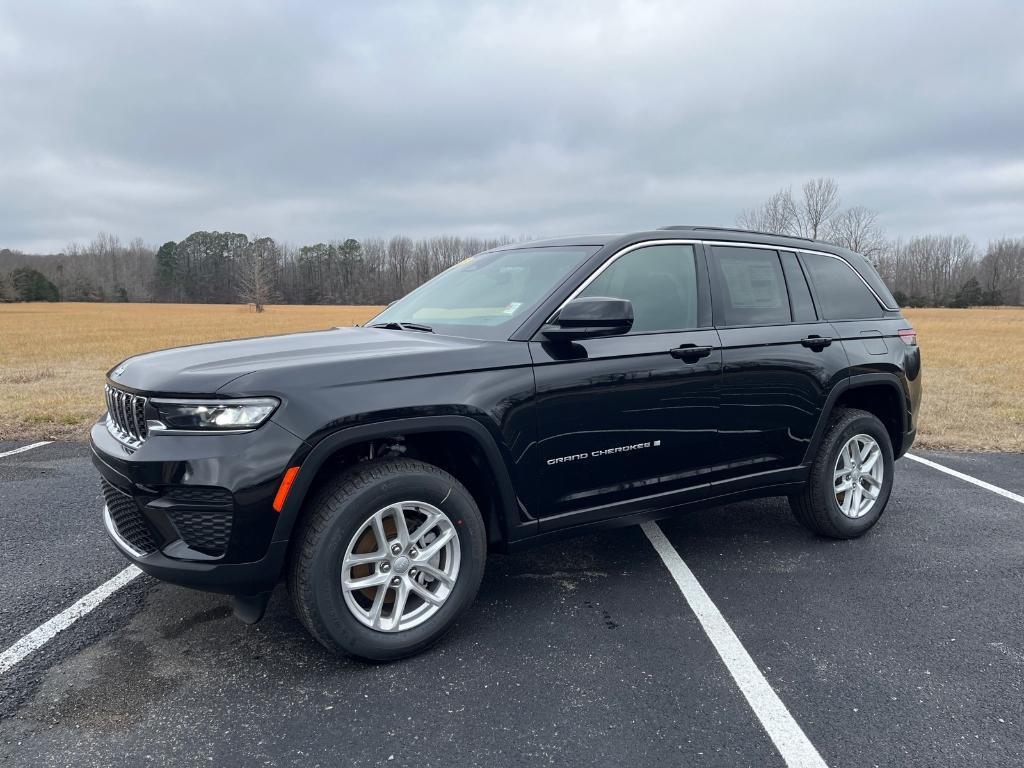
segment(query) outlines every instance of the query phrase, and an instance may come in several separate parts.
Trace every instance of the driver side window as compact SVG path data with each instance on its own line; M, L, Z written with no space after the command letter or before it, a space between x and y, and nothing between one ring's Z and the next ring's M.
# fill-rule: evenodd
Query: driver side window
M635 312L631 334L693 329L697 327L697 280L694 248L690 245L673 244L647 246L621 256L607 268L578 295L585 297L607 297L631 300Z

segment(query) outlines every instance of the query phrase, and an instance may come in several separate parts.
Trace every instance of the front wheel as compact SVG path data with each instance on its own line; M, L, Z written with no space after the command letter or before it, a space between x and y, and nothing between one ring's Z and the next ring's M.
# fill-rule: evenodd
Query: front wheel
M396 659L419 652L441 637L473 601L482 578L486 555L486 535L480 512L471 495L459 481L434 465L402 458L357 465L320 490L300 525L290 564L289 587L297 615L312 635L330 650L379 661Z
M801 493L790 497L790 503L795 517L803 525L817 534L832 538L853 538L863 535L877 522L885 508L892 488L894 469L894 459L890 436L881 421L871 413L856 409L840 409L834 414L821 444L818 456L812 466L807 484Z

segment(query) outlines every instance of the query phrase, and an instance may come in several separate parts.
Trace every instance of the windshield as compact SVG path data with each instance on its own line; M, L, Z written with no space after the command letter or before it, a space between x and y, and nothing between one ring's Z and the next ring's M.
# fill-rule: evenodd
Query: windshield
M366 325L371 326L386 324L410 324L406 330L423 330L422 325L441 333L487 339L504 339L583 261L598 250L599 246L558 246L493 251L470 257L455 265L392 304Z

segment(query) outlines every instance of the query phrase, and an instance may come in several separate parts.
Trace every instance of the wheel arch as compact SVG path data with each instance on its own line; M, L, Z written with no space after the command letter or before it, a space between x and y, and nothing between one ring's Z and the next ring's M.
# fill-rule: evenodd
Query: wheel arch
M281 513L273 541L288 541L308 497L331 471L336 462L352 454L354 449L380 441L398 439L412 447L409 455L445 468L464 484L477 502L488 530L488 541L503 547L508 542L510 533L518 523L518 499L503 454L493 435L482 423L468 416L442 415L436 416L391 419L343 428L324 437L305 455ZM467 462L475 462L484 473L474 473Z
M853 375L837 383L829 394L803 459L805 464L812 462L817 453L828 425L836 408L853 407L873 413L882 421L890 435L894 456L898 458L905 452L903 442L908 429L909 419L907 405L908 399L904 386L896 375L889 373L870 373Z

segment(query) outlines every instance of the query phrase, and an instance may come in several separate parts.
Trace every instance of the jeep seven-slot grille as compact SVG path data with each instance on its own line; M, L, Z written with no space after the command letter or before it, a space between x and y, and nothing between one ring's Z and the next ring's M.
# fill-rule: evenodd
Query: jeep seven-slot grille
M108 412L107 425L109 431L120 440L135 447L141 445L148 435L148 431L146 419L146 398L105 385L105 395Z
M118 535L132 547L145 555L156 550L157 546L153 533L133 497L120 491L103 478L100 484L108 512Z

